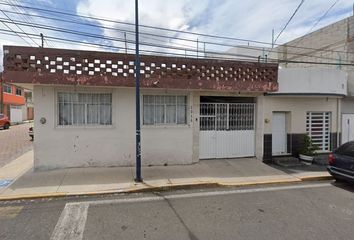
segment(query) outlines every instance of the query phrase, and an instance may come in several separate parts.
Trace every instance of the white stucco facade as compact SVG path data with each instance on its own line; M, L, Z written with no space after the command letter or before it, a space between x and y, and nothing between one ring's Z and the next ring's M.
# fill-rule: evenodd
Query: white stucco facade
M35 158L35 169L45 169L69 167L96 166L132 166L135 162L135 94L134 89L124 88L80 88L74 89L74 91L87 92L108 92L112 93L112 126L57 126L57 100L56 95L58 91L73 91L73 88L63 87L34 86L34 97L36 106L34 126L35 132L34 150ZM190 164L198 160L193 154L193 123L189 115L186 125L178 126L142 126L142 152L143 164L147 165L180 164ZM189 108L193 116L191 103L194 94L190 93L182 92L188 96ZM43 124L39 120L44 117L47 123Z
M66 87L62 86L41 86L34 86L34 101L36 105L34 126L35 132L34 149L35 163L35 170L41 170L74 167L99 166L133 166L135 162L135 90L131 88ZM177 90L154 90L142 89L141 95L187 95L187 124L177 125L142 125L141 131L142 141L142 165L163 165L192 164L199 161L199 118L200 96L223 96L254 97L257 105L263 103L256 100L260 94L249 94L244 95L237 93L221 93L213 91L208 92ZM112 124L107 126L58 126L58 92L112 93ZM262 160L263 145L260 140L263 135L263 126L262 121L256 121L256 146L255 155ZM256 114L262 114L261 108L257 107Z

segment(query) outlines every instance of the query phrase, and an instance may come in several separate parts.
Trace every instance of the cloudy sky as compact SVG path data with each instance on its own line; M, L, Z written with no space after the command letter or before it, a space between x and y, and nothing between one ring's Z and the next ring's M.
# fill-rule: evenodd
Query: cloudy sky
M124 31L128 42L128 49L135 47L128 41L133 41L134 35L129 32L134 30L133 26L102 20L108 19L120 22L134 23L134 0L0 0L0 18L2 22L0 26L0 46L8 44L12 45L35 46L40 43L39 32L48 37L44 45L51 47L115 51L124 51ZM179 0L140 0L140 24L163 28L165 28L258 41L271 42L273 28L277 36L302 0ZM280 44L301 36L309 32L352 15L352 1L346 0L305 0L298 12L277 41ZM141 35L141 41L152 46L142 46L143 50L181 53L188 53L177 49L196 49L196 39L203 50L203 42L216 42L231 45L244 45L248 42L209 38L182 33L178 33L148 28L141 28L141 32L144 32L171 37L167 38ZM48 9L75 14L102 18L100 19L90 19L43 11L39 9ZM87 33L85 36L48 30L48 26ZM16 35L8 36L10 28L18 33L22 31L31 34L31 39L24 35L25 40ZM225 51L230 47L214 46L206 44L206 51ZM29 23L40 24L42 28L25 26ZM334 4L333 8L323 17L324 13ZM54 19L64 19L72 23L62 22ZM86 25L80 25L72 22L86 23ZM191 39L191 41L187 41L175 38ZM166 48L160 48L156 45L168 46ZM0 70L2 69L2 57L1 55ZM321 20L314 28L314 24L320 19ZM73 42L60 42L65 39ZM19 12L29 14L20 16ZM85 43L93 43L97 45L86 45ZM12 21L16 21L18 25L14 25ZM257 45L251 41L249 45ZM58 39L48 39L54 36ZM192 50L187 54L194 54ZM33 8L22 8L28 6Z

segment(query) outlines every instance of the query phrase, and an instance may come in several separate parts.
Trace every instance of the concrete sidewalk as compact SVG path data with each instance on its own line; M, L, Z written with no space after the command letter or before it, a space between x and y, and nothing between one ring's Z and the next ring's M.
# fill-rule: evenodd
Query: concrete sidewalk
M165 166L143 167L142 172L144 183L135 183L134 179L135 167L84 168L75 168L37 172L33 172L32 168L33 164L33 152L30 151L14 161L0 169L0 179L7 179L11 182L6 186L0 187L0 200L46 197L100 194L105 193L136 192L136 191L153 190L176 187L188 187L201 185L210 186L240 186L260 184L285 183L300 182L304 180L330 179L330 175L326 172L301 172L289 174L265 164L258 160L251 158L216 160L205 160L193 165L175 166Z

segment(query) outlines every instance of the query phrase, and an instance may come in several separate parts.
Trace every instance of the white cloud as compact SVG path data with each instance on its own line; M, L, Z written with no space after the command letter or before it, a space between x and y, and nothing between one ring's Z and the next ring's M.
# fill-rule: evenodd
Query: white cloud
M275 35L279 33L296 8L300 1L288 0L274 0L268 1L250 0L244 1L236 0L140 0L139 13L140 24L166 28L193 31L201 33L270 42L272 29L275 29ZM76 9L69 9L69 11L92 16L98 16L119 21L134 23L134 1L120 0L79 0ZM333 3L336 0L311 0L304 3L292 21L277 42L283 43L305 34ZM314 30L347 17L351 14L352 5L351 1L339 1L326 18L322 20ZM141 41L170 45L177 47L187 48L185 45L195 48L196 43L179 40L170 40L153 37L141 36ZM196 40L197 36L167 32L142 28L141 31L180 37ZM134 27L100 21L95 23L121 29L134 31ZM7 39L9 43L24 45L23 41L17 37L3 37L0 43L1 47ZM101 29L102 34L123 39L122 32L111 30ZM90 48L73 44L56 44L54 46L75 49L87 49ZM225 48L207 46L207 51L225 51ZM50 4L51 0L37 0L39 4ZM124 49L124 43L114 43L114 45ZM142 49L159 50L155 47L142 47ZM65 34L51 33L51 35L65 37ZM76 26L65 26L77 30L82 30ZM134 35L128 35L128 40L134 40ZM91 47L90 49L99 51L100 47ZM47 20L46 24L59 25L52 22ZM234 42L231 44L245 44L245 42ZM113 44L109 41L102 41L106 44ZM86 37L80 41L90 41ZM134 48L133 44L128 44L129 48ZM199 41L206 40L199 36ZM211 41L218 41L215 39L207 39ZM30 28L25 28L29 31L33 32ZM97 40L98 44L103 42ZM204 45L200 45L201 50Z

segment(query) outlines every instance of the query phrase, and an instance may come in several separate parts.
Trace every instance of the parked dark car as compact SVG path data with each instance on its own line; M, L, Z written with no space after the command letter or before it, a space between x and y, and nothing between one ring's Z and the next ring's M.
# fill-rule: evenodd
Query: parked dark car
M331 153L329 156L329 164L327 168L328 172L337 180L343 180L354 183L354 141L350 141L342 145Z
M10 123L9 119L6 115L2 114L0 114L0 128L7 129L9 129L10 125Z
M28 134L29 132L29 137L30 135L32 142L34 139L34 134L33 127L30 127L29 130Z

